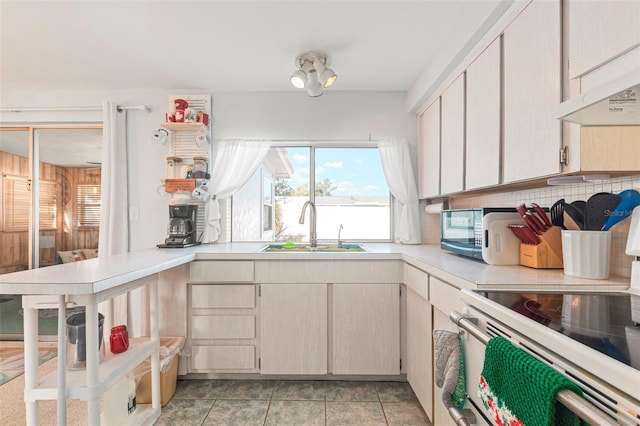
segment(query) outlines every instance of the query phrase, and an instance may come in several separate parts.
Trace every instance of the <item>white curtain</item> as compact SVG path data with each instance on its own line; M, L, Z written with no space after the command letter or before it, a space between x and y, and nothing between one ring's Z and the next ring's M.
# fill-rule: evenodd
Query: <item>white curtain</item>
M203 238L204 243L217 241L220 236L220 213L219 200L229 197L246 183L263 161L271 145L271 141L241 140L222 140L214 145L214 159L211 171L211 179L209 185L209 191L215 198L205 204L205 216L206 220Z
M389 188L394 198L394 218L394 242L406 244L421 244L418 197L416 183L412 165L411 157L408 143L406 139L378 141L378 148L385 177Z
M129 251L128 200L127 157L126 111L118 111L117 105L106 100L103 104L103 133L101 179L101 205L98 256L107 256L125 253ZM102 304L99 311L105 315L104 330L109 330L111 325L120 324L127 324L127 295L123 295Z

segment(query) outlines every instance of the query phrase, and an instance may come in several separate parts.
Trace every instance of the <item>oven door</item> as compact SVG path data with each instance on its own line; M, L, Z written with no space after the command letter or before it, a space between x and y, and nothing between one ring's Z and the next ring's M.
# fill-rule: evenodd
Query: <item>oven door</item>
M605 425L640 425L640 402L635 397L603 381L600 375L617 377L624 372L628 378L615 380L610 383L620 383L627 382L639 384L637 371L622 365L617 368L603 355L571 341L558 333L552 332L534 321L527 318L521 320L515 312L501 312L502 308L467 290L463 290L463 299L467 305L463 313L475 321L477 329L488 338L495 336L502 336L534 357L568 377L582 389L585 399L590 406L587 410L595 412L599 419L605 419L595 423ZM465 360L468 400L486 417L486 412L478 395L478 381L483 369L485 344L469 332L465 332ZM574 358L581 357L581 367L570 361L570 357L566 357L550 350L549 346L564 347L572 353ZM601 360L598 364L598 370L589 372L583 368L592 363L584 362L588 355ZM503 316L507 315L504 321L497 320ZM542 333L536 334L537 328Z

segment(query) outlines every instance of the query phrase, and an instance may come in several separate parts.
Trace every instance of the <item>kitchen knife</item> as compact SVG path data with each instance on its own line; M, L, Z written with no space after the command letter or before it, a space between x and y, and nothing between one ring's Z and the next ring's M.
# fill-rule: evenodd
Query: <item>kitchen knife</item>
M540 239L538 238L537 233L528 226L524 226L520 229L522 229L523 234L528 242L528 244L536 245L540 243Z
M527 209L525 205L522 204L516 207L517 212L521 215L526 225L536 234L540 234L544 232L545 228L541 221L533 216Z
M543 220L546 226L546 228L549 228L553 226L552 222L544 211L538 204L532 202L532 206L535 211L539 217Z

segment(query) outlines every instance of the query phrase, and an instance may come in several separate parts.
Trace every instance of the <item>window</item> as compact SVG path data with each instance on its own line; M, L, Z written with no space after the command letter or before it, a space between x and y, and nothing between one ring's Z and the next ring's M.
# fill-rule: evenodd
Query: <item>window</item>
M31 195L29 188L29 179L25 177L8 175L3 175L3 189L2 193L3 201L3 231L8 232L12 232L27 231L29 224L29 208ZM41 180L39 186L40 205L39 216L39 230L51 230L56 229L56 186L55 181Z
M373 147L291 147L286 149L292 172L290 176L276 180L276 208L275 241L309 241L309 208L303 225L299 223L300 216L304 203L309 200L314 202L317 212L316 234L319 240L337 240L340 227L342 224L341 239L355 241L391 241L391 197L384 175L377 148Z
M101 207L100 203L101 197L101 186L98 184L79 184L78 187L77 197L78 213L78 227L99 227L100 223L100 213Z
M269 240L280 241L309 242L310 224L309 207L306 212L304 224L299 223L302 207L306 201L313 201L317 209L316 228L318 240L336 241L342 224L341 239L348 241L391 241L391 196L385 180L377 147L334 146L284 146L272 147L264 165L274 177L273 188L273 235ZM243 216L236 211L240 208L234 193L233 209L234 213L233 229L240 229L244 226L238 219ZM263 189L263 211L254 213L268 218L269 196L266 185ZM250 181L238 192L247 195ZM234 241L249 240L236 238L241 232L232 231Z

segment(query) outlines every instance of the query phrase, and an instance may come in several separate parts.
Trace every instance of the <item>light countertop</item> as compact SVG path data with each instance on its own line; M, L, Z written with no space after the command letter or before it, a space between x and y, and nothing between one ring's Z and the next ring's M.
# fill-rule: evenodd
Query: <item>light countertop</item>
M0 275L0 294L86 294L97 293L196 260L229 260L284 261L307 260L329 261L346 260L401 260L442 280L463 288L502 289L550 290L618 291L629 289L630 278L612 276L607 280L591 280L566 276L561 269L536 269L520 266L506 266L490 265L442 251L438 245L406 245L386 243L361 244L367 252L293 252L289 253L273 252L259 252L266 242L248 243L206 244L188 248L161 249L157 248L42 268Z

